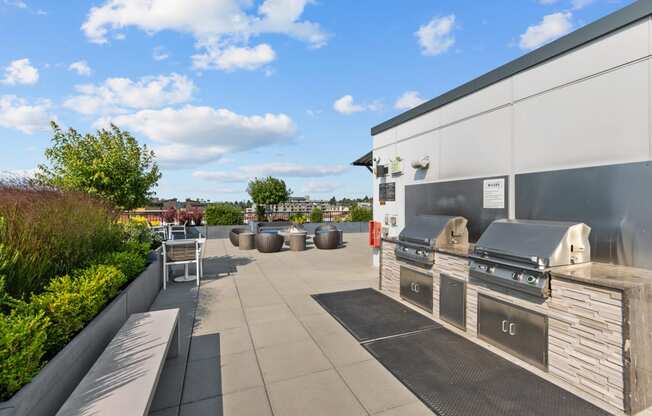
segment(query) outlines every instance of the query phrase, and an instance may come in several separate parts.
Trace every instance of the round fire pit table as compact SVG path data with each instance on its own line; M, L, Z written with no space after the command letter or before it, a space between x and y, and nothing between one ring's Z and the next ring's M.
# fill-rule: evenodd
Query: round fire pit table
M306 250L306 242L307 232L298 232L294 233L289 233L289 243L291 251L302 251Z
M240 250L251 250L255 248L255 234L250 232L240 232L238 235L238 246Z

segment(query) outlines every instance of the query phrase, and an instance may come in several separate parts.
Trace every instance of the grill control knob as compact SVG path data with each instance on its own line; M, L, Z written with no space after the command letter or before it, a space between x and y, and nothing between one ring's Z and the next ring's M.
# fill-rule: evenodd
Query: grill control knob
M528 275L527 278L527 283L530 284L536 284L537 280L538 280L536 276L530 275Z
M489 266L487 270L488 273L494 273L496 269L495 266Z
M514 272L512 276L512 279L516 281L520 281L523 280L524 275L522 274L524 273Z
M488 266L483 264L479 264L478 267L479 270L487 272L486 271L488 270Z

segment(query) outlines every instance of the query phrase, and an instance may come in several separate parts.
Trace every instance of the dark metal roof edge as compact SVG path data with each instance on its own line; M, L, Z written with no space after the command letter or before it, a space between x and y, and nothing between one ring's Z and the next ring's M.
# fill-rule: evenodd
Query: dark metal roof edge
M368 152L368 153L351 163L354 166L370 166L372 165L373 151Z
M371 135L375 135L413 119L499 82L517 74L609 34L633 23L652 15L652 0L640 0L627 6L550 43L497 68L473 80L451 90L433 99L388 120L372 128Z

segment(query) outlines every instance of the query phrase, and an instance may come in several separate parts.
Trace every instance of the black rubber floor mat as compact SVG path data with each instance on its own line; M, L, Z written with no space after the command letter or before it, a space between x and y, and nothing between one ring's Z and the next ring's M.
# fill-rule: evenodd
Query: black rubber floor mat
M560 416L609 415L597 407L460 336L445 329L438 329L409 335L376 341L364 344L368 351L439 416L458 416L477 415Z
M361 289L350 291L313 295L314 299L336 319L360 342L408 333L430 328L442 328L439 324L373 289Z

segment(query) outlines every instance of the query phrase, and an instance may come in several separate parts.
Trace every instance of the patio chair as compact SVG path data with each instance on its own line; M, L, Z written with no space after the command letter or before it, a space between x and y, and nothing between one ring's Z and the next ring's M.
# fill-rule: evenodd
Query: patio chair
M230 230L229 235L230 242L231 242L233 246L237 247L239 244L239 234L243 232L247 232L249 230L242 228L234 228Z
M335 249L339 247L342 243L342 232L332 225L324 225L317 227L313 241L314 245L319 249Z
M274 232L262 232L255 235L255 245L259 252L264 253L272 253L281 251L285 241L284 237Z
M161 241L163 241L168 239L168 227L162 226L155 226L150 228L153 234L160 237Z
M167 287L169 265L184 265L184 277L174 280L179 282L195 280L198 286L203 271L202 264L203 251L205 243L205 239L180 240L167 240L162 243L163 261L163 287L165 291ZM188 265L194 263L196 266L196 276L189 276Z
M169 239L187 239L187 233L185 225L170 225L168 235Z

